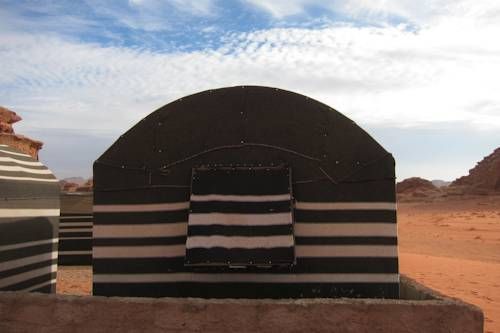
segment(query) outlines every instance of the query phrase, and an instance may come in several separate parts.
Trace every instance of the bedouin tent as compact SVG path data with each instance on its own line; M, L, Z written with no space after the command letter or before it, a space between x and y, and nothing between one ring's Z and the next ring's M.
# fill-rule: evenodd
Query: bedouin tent
M330 107L305 96L279 89L254 86L240 86L206 91L179 99L153 112L120 137L94 164L93 291L95 295L260 298L339 297L377 297L398 298L399 292L394 160L391 155L355 123Z
M41 163L32 157L6 145L0 144L0 290L33 291L51 293L55 292L56 281L57 261L59 210L59 184L55 176Z
M61 212L59 230L59 243L58 264L69 266L86 266L91 265L92 259L92 211L93 197L92 192L66 192L61 194Z

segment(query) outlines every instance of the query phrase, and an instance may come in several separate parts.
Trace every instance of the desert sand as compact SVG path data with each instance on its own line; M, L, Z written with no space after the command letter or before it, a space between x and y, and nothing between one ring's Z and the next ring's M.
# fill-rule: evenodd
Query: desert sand
M459 298L482 308L485 315L485 332L500 332L500 196L483 196L481 197L467 197L447 198L439 201L403 203L398 204L398 216L400 263L400 271L422 283L449 296ZM58 274L57 292L62 294L91 295L91 267L60 267Z
M56 290L56 294L81 295L92 295L92 266L58 266Z
M485 315L485 332L500 332L500 196L483 196L485 197L446 199L445 201L412 203L403 203L398 205L398 220L400 263L400 271L422 283L449 296L459 298L482 308Z

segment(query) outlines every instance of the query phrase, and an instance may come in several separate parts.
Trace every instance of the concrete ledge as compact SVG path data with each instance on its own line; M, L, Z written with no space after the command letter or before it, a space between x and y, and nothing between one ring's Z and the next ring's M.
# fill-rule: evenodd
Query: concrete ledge
M187 299L165 298L156 299L146 298L115 298L80 296L47 295L10 292L0 293L0 332L108 332L112 331L129 332L145 331L150 332L171 331L194 332L308 332L312 331L367 332L483 332L483 314L479 308L456 299L448 298L418 284L412 280L402 277L402 295L404 299L399 300L379 299L316 299L282 300Z

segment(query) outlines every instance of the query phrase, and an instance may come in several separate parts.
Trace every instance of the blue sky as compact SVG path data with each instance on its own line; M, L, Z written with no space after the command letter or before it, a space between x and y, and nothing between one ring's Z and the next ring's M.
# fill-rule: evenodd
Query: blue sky
M450 180L465 174L479 160L500 145L500 42L500 2L492 0L439 0L423 2L404 0L268 0L241 0L7 1L0 0L0 104L17 112L25 119L15 127L17 132L46 142L39 156L60 178L71 176L91 176L91 163L121 134L153 110L176 99L202 90L226 86L252 84L274 86L304 94L328 104L354 120L396 156L398 179L417 176Z

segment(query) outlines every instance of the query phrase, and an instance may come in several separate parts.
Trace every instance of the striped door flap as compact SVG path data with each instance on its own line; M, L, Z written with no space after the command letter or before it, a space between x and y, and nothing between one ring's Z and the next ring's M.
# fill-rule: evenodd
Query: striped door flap
M284 166L274 167L204 167L193 169L185 260L185 266L227 266L234 267L292 265L295 261L290 169Z

